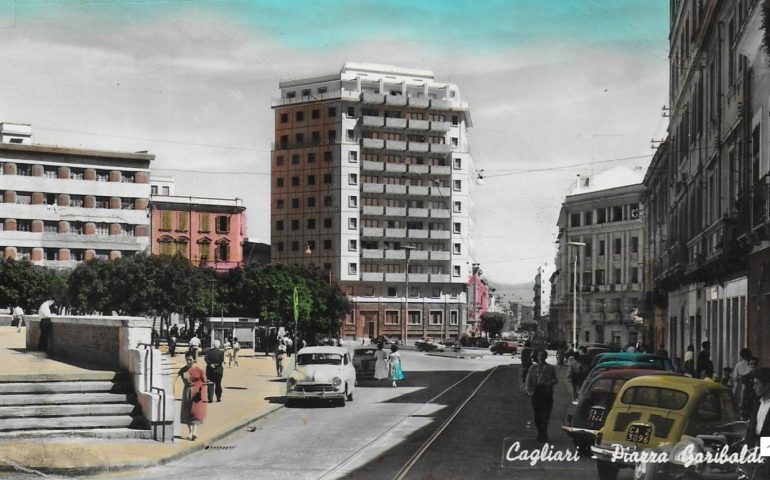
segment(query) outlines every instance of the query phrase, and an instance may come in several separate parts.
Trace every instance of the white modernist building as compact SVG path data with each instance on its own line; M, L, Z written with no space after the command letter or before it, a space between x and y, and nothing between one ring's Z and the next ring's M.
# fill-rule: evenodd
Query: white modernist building
M346 63L339 73L280 82L281 97L274 100L275 134L272 161L272 258L274 263L316 265L342 286L354 304L354 311L344 326L343 334L350 337L389 335L400 337L451 336L464 332L467 316L467 286L471 271L469 244L472 178L474 170L466 132L472 124L469 109L456 85L437 81L431 71L372 64Z
M59 267L72 267L79 261L95 258L113 259L146 250L149 244L149 219L146 211L150 195L149 172L154 155L143 153L128 153L32 144L32 130L31 125L0 123L0 190L3 199L0 205L0 251L6 259L27 259L37 264Z

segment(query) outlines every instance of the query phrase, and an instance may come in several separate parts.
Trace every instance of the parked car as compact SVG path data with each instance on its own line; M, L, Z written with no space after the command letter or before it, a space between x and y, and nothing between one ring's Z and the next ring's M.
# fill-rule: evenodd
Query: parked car
M441 351L445 351L446 347L443 343L437 343L430 339L429 339L416 343L417 350L426 352Z
M673 366L671 360L668 358L653 354L637 352L605 352L596 356L592 359L591 368L595 367L599 363L610 361L623 361L646 362L653 363L662 367L662 369L673 371Z
M671 372L648 369L614 369L603 372L584 384L577 399L572 401L568 408L562 429L572 438L577 449L582 452L588 452L595 441L595 435L602 426L620 388L630 379L646 375L680 375Z
M286 396L287 406L295 401L309 399L323 399L336 400L341 406L345 405L346 400L353 400L353 395L356 382L356 371L346 348L330 346L317 346L300 349L297 355L297 363L295 369L287 376Z
M488 348L492 353L496 355L498 354L502 355L508 353L515 355L518 351L518 343L510 341L500 341L493 344Z
M702 380L681 376L657 375L637 377L626 382L617 395L602 427L596 435L596 443L590 449L595 456L599 480L616 480L620 468L634 468L634 478L655 479L721 478L736 471L737 465L728 463L702 462L685 467L688 453L703 453L714 452L742 437L746 423L737 421L731 389L711 380ZM639 453L644 451L661 454L665 452L668 461L664 463L649 462L642 460L632 462L636 454L618 458L619 454Z
M598 364L590 370L581 387L581 392L583 387L584 387L600 374L607 371L619 369L638 369L657 370L661 371L666 369L661 366L654 363L646 362L637 362L629 360L618 360L614 361L608 361Z
M401 345L402 343L401 339L388 337L389 336L378 336L370 340L370 343L375 345L381 343L386 346L392 344Z
M361 345L354 348L352 361L356 372L356 378L359 379L374 378L374 373L376 360L374 355L377 350L377 345Z

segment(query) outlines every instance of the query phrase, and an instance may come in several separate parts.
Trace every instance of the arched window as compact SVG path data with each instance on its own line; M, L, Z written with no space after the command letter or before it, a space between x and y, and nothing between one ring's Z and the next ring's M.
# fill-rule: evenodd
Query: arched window
M160 255L174 255L175 253L174 247L173 238L167 236L163 236L158 239Z
M176 239L176 254L180 255L186 258L189 256L189 239L185 237L180 237Z
M197 241L198 247L198 256L201 262L206 262L210 260L210 253L211 239L205 237Z

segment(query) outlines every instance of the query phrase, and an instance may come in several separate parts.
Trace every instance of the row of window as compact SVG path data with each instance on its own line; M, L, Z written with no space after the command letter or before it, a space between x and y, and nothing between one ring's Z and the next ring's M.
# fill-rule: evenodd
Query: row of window
M305 136L305 132L295 132L291 144L289 134L283 134L279 136L279 149L284 150L290 148L298 148L312 146L332 144L336 144L342 139L338 138L336 129L330 129L326 131L326 136L322 139L321 131L317 130L311 131L309 136ZM357 141L354 129L348 129L345 133L345 140L350 142Z
M446 166L446 159L443 157L426 157L410 155L403 155L383 154L371 152L366 152L361 154L364 161L391 163L394 164L421 165ZM462 168L462 159L456 156L452 161L453 168L458 170Z
M165 231L169 231L173 230L181 232L187 232L190 228L190 212L161 211L161 224L158 230ZM215 215L214 221L216 233L224 234L229 233L230 227L230 215ZM207 233L211 231L211 218L212 214L206 213L198 213L198 233Z
M185 238L180 238L174 239L170 237L162 237L158 239L159 249L161 255L178 255L200 261L210 261L211 247L212 241L208 239L197 240L195 250L198 256L193 256L189 239ZM215 242L214 257L214 261L229 261L230 257L230 244L226 239L222 239Z
M621 205L574 213L570 214L570 227L576 227L630 220L639 218L640 211L638 202L633 204Z
M384 325L400 325L401 310L385 310ZM430 310L428 313L428 321L429 325L444 325L444 310ZM423 312L416 310L409 310L407 313L407 323L410 325L422 325L422 318ZM452 309L449 313L448 325L459 325L459 311ZM351 325L355 325L355 320L352 314L348 314L346 318L346 324Z
M80 235L85 234L85 222L79 221L69 221L69 234L76 234ZM31 232L33 220L23 219L15 219L16 227L14 231ZM47 233L66 234L59 231L59 221L43 221L43 228L42 232ZM95 235L110 235L111 223L104 223L99 222L94 223L95 229ZM120 235L127 236L135 236L135 225L131 224L117 224L121 226ZM4 231L4 219L0 219L0 231Z
M33 192L16 192L15 204L32 205ZM43 201L40 205L49 205L68 206L66 205L61 205L59 194L52 193L42 194L44 196ZM102 208L109 209L111 204L112 197L94 196L94 208ZM69 195L69 206L74 207L84 207L84 201L86 196L82 195ZM135 198L120 198L120 209L135 209Z
M306 118L306 112L302 110L298 110L294 112L294 121L298 123L300 122L304 122ZM337 106L329 106L326 110L326 118L337 118ZM321 108L313 108L310 112L310 119L317 120L321 118ZM289 113L283 111L280 115L280 123L283 124L289 123Z
M599 240L597 243L597 248L594 253L593 242L590 240L584 240L585 246L583 248L584 256L587 258L591 258L595 254L598 256L602 256L606 255L606 240ZM623 251L623 243L622 238L614 238L612 241L612 255L621 255ZM637 254L639 251L639 236L634 236L630 238L629 250L631 254Z
M371 264L364 264L364 271L367 273L403 273L403 271L395 272L384 272L378 269L378 266ZM348 274L352 275L356 275L359 273L358 262L349 262L348 265ZM462 270L460 265L452 265L452 276L456 278L460 277ZM441 272L436 274L445 274L442 266L435 266L437 267L442 267ZM410 264L410 273L412 273L412 269Z
M315 162L316 164L317 156L316 152L309 152L305 153L295 153L291 154L290 159L291 165L300 165L302 156L304 155L306 163L310 164ZM349 161L355 164L358 160L358 151L349 151ZM331 162L333 158L333 155L331 151L325 151L322 153L324 162ZM275 162L277 166L283 166L285 163L285 155L276 155Z
M640 300L632 298L606 298L598 297L586 302L582 297L579 301L579 311L583 313L627 313L639 306ZM572 312L573 303L569 303L570 312Z
M623 278L622 270L619 268L612 269L612 277L608 279L605 274L605 270L601 269L597 269L593 272L582 272L582 285L586 287L593 285L598 286L602 286L606 284L615 285L629 283L636 284L640 283L641 275L641 268L637 267L630 267L627 269L628 275L628 281L626 282ZM570 279L570 290L572 287L572 279Z
M56 166L42 166L42 176L47 178L84 180L86 168L69 167L69 177L60 177L60 167ZM33 176L33 169L34 165L16 163L16 175L23 176ZM105 182L110 182L110 170L102 170L94 169L95 175L92 181ZM124 172L120 171L120 183L135 183L135 172ZM5 164L0 164L0 174L5 174Z
M415 109L393 110L382 108L365 107L367 108L362 108L361 114L364 116L391 118L402 118L414 120L430 120L436 122L446 122L446 116L441 113L426 113L424 109ZM459 125L460 119L460 115L451 115L451 124L455 126Z
M308 175L306 179L306 185L311 186L317 184L317 179L316 175ZM328 173L322 176L323 184L332 184L333 180L332 174ZM301 186L299 175L290 177L291 186ZM285 184L284 177L276 177L276 188L283 188ZM357 177L356 180L357 183Z
M43 248L43 260L52 261L60 261L60 248ZM15 260L31 260L32 256L32 247L16 247L16 253ZM69 261L84 261L86 249L69 249ZM95 250L95 258L103 260L109 260L110 256L110 250ZM131 251L121 251L121 257L132 257L137 252ZM0 252L5 251L6 246L0 246Z

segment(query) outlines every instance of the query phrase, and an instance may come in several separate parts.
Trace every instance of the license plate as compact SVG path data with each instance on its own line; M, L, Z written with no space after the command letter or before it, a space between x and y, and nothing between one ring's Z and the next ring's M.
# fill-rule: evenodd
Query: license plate
M590 407L588 414L587 421L594 423L602 423L605 412L605 408L600 406Z
M627 435L627 441L644 444L648 444L650 440L651 434L651 426L647 425L630 425Z

